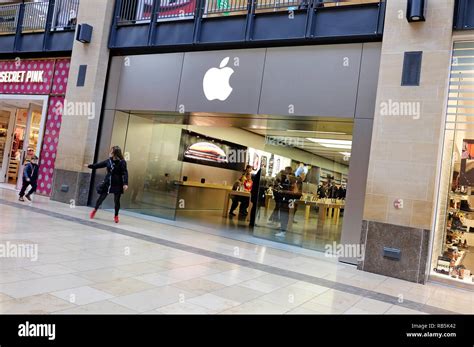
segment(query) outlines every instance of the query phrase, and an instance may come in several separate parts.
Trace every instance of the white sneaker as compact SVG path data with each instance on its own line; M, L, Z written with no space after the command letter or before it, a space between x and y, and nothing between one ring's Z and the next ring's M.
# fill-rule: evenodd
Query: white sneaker
M280 232L275 235L277 237L282 237L286 236L286 232Z

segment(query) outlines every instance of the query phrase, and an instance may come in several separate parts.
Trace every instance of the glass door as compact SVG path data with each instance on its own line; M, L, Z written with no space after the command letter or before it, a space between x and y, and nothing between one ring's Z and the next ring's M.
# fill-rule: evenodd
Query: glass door
M7 178L9 158L9 150L8 150L11 139L12 132L11 129L13 127L14 119L14 111L3 109L5 110L0 110L0 183L6 182Z
M30 159L35 155L39 157L41 146L40 135L40 131L42 123L42 116L41 107L31 104L28 110L22 110L26 112L26 119L23 112L21 114L19 123L17 116L17 124L16 128L18 131L19 137L22 140L15 155L15 160L19 160L18 177L22 176L24 165L32 160ZM21 189L22 180L17 180L17 187Z
M249 130L264 137L264 145L259 148L249 148L249 156L248 163L253 167L255 174L254 184L258 184L258 197L255 222L253 232L254 236L324 252L329 244L340 243L345 209L345 201L352 144L353 120L349 119L332 120L316 118L308 119L300 118L296 120L269 120L265 127Z
M28 116L28 109L17 109L16 112L12 143L11 141L10 156L8 166L7 182L12 184L16 184L20 174L22 151L25 139L26 132L26 128Z
M115 116L110 146L118 145L122 148L129 172L129 187L122 200L122 209L130 212L174 220L178 203L179 182L181 177L182 163L177 160L179 154L183 117L174 117L151 114L135 114L117 111ZM95 178L96 184L102 181L105 176L105 170L97 170ZM107 199L104 203L103 208L113 208L113 199ZM102 161L107 158L106 153L102 153L98 160ZM97 195L94 191L92 201L97 200Z

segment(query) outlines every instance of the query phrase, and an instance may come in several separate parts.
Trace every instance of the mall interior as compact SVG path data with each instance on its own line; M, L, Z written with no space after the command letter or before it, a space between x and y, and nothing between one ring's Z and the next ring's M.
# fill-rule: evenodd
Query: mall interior
M26 227L21 220L30 206L38 216L60 218L51 225L51 235L59 248L63 237L71 251L66 265L55 253L50 260L61 264L51 270L68 276L67 264L79 267L77 272L99 271L101 262L116 266L114 252L122 247L120 237L136 238L145 251L148 240L165 248L179 264L147 254L146 267L173 272L173 266L196 267L210 276L212 266L191 263L202 255L192 247L212 245L202 251L245 249L245 260L272 266L272 259L297 273L299 265L322 286L357 285L359 290L379 290L396 301L397 292L386 283L394 283L413 293L419 312L429 312L448 291L456 290L467 298L463 310L472 310L474 278L474 77L474 3L470 0L387 0L232 1L194 0L160 1L156 0L60 0L52 1L9 1L0 7L0 212L17 239ZM87 165L108 159L112 145L122 148L128 170L128 186L121 199L120 224L111 224L115 200L108 196L94 221L88 217L98 197L97 188L106 176L106 170L90 170ZM34 156L39 157L38 188L32 204L19 204L17 195L23 182L24 169ZM86 236L59 234L59 219L77 232L81 227L94 229L98 250L85 251L92 260L81 266ZM133 274L151 286L175 285L167 276L157 272ZM229 286L241 286L232 279L201 276L206 280ZM241 266L235 256L216 267ZM0 294L19 299L16 289L4 293L0 284ZM252 289L270 290L267 285L251 283ZM336 247L358 251L336 255ZM169 278L192 280L188 273ZM456 312L454 299L444 307ZM123 269L114 268L110 281ZM77 109L94 111L89 114L78 114ZM214 256L216 261L230 254Z

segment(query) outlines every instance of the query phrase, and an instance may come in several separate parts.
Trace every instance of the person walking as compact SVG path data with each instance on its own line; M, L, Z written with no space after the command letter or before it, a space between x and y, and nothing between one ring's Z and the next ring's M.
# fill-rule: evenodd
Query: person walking
M110 151L110 156L108 159L98 163L86 165L89 169L95 169L106 168L107 173L104 179L97 187L97 192L99 196L96 202L95 207L90 213L90 218L93 219L96 213L108 195L110 193L114 194L114 204L115 212L114 219L115 223L119 223L119 215L121 195L128 189L128 173L127 164L123 156L121 148L118 146L113 146Z
M36 192L37 186L37 182L39 169L38 162L38 158L36 155L31 158L31 161L25 165L23 174L23 178L22 187L19 194L19 201L24 201L24 197L29 201L31 201L31 195ZM27 187L31 185L29 192L25 195Z

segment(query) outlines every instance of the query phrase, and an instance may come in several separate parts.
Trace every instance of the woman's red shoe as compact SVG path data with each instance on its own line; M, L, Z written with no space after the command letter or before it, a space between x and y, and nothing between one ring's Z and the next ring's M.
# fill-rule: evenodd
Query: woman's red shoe
M90 214L90 219L94 219L95 215L97 211L96 209L95 209L91 211Z
M116 216L114 218L115 223L119 223L119 218L120 217Z

